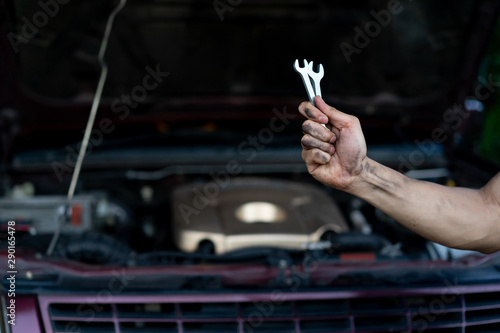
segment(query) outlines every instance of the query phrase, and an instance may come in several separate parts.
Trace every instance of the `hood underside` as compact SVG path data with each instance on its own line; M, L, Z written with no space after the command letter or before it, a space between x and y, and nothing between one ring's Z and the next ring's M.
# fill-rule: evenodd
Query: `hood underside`
M299 78L291 66L296 58L312 60L326 68L321 90L326 99L361 114L388 114L400 119L405 113L422 116L421 110L430 107L426 117L437 118L441 109L464 98L476 74L477 66L496 16L497 2L489 0L431 1L360 1L339 4L326 1L276 1L272 3L250 0L231 6L222 2L190 1L144 1L130 0L116 18L106 56L109 72L103 96L107 107L118 97L144 83L145 72L155 72L160 81L148 83L155 88L147 91L146 109L140 112L176 112L180 105L194 98L220 96L306 98ZM112 1L73 1L42 8L35 2L22 0L8 3L9 21L7 39L16 58L19 83L22 93L36 103L28 108L49 104L90 104L100 72L97 56L107 18L114 6ZM235 103L247 103L246 98ZM225 100L219 104L236 102Z

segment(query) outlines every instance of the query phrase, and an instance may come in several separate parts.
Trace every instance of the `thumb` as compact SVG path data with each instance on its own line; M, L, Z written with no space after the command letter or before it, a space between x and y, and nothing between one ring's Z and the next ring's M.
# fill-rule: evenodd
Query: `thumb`
M336 109L336 108L332 107L325 103L322 97L316 95L315 100L316 107L324 113L328 117L331 124L339 129L345 127L352 121L351 116Z

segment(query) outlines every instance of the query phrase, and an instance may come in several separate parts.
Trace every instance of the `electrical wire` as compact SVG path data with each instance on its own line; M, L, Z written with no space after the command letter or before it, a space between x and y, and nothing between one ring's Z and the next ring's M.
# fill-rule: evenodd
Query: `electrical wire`
M62 225L65 223L70 211L70 205L73 199L76 187L87 148L93 126L95 121L96 115L101 99L108 72L108 68L104 58L109 42L110 35L112 30L114 20L117 14L125 7L127 0L120 0L120 1L108 18L103 37L98 55L98 60L101 67L101 72L90 112L81 146L75 166L67 196L66 204L60 221L49 246L46 253L49 257L52 253L57 243Z

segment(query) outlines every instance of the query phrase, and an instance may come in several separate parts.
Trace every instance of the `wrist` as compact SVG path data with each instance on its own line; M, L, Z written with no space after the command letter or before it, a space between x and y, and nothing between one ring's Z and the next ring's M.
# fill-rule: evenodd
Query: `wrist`
M363 198L371 191L378 187L378 182L382 179L378 174L380 170L381 165L373 160L367 157L365 157L360 164L357 171L353 177L352 183L345 189L345 191L358 197Z
M366 157L360 167L360 172L351 185L348 190L349 193L359 197L369 202L373 201L380 197L380 195L388 195L394 198L404 199L400 190L411 180L400 173Z

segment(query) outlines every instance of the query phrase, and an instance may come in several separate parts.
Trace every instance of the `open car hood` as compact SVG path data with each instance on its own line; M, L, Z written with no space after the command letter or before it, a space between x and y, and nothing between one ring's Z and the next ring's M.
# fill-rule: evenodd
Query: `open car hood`
M222 3L130 0L116 19L106 56L109 72L105 88L101 115L127 103L121 96L136 92L139 105L131 110L133 115L172 119L200 117L209 119L215 113L223 112L229 119L243 109L257 111L269 108L276 100L296 103L306 97L301 81L292 68L293 60L305 58L324 65L325 71L322 87L324 98L338 107L357 115L432 120L439 119L443 110L455 103L463 102L476 78L478 65L491 34L499 4L494 0L429 1L357 1L346 5L324 1L285 1L273 2L251 1L230 5ZM1 48L2 68L0 98L2 105L17 110L24 122L32 124L79 122L85 121L100 72L97 56L107 18L113 7L113 1L98 2L74 1L41 7L30 1L2 1L2 35ZM148 85L146 97L134 87ZM143 80L147 72L153 75L151 82ZM204 114L192 113L194 108L204 110Z
M323 96L328 103L360 117L370 142L389 143L393 138L381 138L380 133L392 131L393 124L414 127L409 138L430 136L430 132L443 118L443 112L456 103L461 104L474 86L480 62L496 21L499 3L493 0L429 1L362 1L342 5L324 1L282 1L270 3L255 1L229 5L221 3L129 0L114 22L106 54L108 74L95 125L104 134L112 127L114 137L135 137L154 132L164 133L173 124L181 129L197 122L224 122L236 131L250 131L276 115L276 108L294 113L298 104L307 97L299 76L293 69L294 60L304 58L324 65L325 75L322 81ZM15 153L38 148L61 148L81 140L101 71L98 55L108 17L114 7L114 2L90 2L86 1L56 2L43 6L27 1L0 0L0 27L3 32L0 42L0 120L2 165L27 164L15 159ZM300 117L295 117L293 130L300 134ZM368 125L378 131L370 135Z

